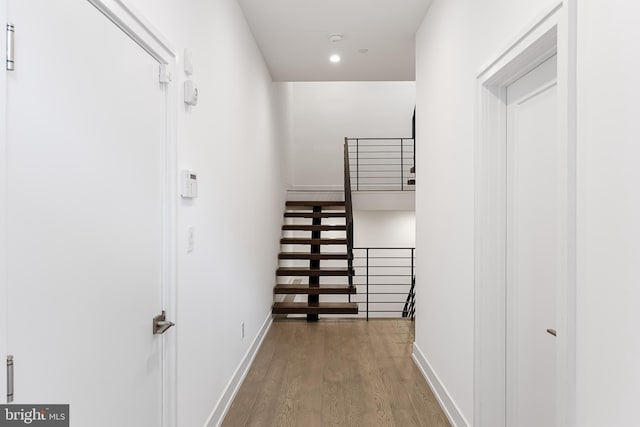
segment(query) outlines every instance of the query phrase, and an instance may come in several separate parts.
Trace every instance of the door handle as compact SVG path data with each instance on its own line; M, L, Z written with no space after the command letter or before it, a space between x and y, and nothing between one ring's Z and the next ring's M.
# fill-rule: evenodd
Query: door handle
M555 337L557 334L555 329L547 329L546 332Z
M175 325L175 323L166 320L166 314L164 309L161 314L154 317L153 320L153 334L162 334L168 330L171 327Z
M8 355L7 358L7 403L12 403L14 399L14 366L13 355Z

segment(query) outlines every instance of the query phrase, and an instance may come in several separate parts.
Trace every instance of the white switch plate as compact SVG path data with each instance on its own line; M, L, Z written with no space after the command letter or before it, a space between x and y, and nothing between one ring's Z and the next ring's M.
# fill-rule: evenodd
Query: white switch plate
M193 226L189 226L187 232L188 230L188 237L187 252L192 252L194 249L194 228Z
M184 72L190 77L193 73L193 69L192 54L190 50L188 49L184 49L184 53L183 57L184 63Z

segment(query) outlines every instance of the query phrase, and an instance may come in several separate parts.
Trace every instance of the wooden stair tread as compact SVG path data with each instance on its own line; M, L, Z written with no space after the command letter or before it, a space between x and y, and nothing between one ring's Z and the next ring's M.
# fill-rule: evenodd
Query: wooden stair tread
M282 238L280 242L281 244L298 245L347 245L347 240L343 238L323 238L319 239L307 238Z
M416 180L414 179L409 179L407 183L407 185L414 185L416 184Z
M301 206L287 206L286 210L287 212L296 211L305 211L312 212L314 206L299 205ZM320 212L337 212L344 213L345 211L344 206L336 206L329 205L320 207L323 210Z
M348 276L354 274L353 268L349 269L348 267L324 267L320 268L298 267L281 267L276 270L276 275L281 276Z
M356 290L355 286L343 285L330 285L310 286L306 284L277 284L274 288L274 294L308 294L312 295L327 294L355 294Z
M285 217L294 218L341 218L346 217L346 212L340 211L342 212L285 212L284 215Z
M287 201L286 204L287 207L310 207L319 206L323 207L330 206L334 206L345 207L345 201Z
M282 226L283 231L284 230L311 231L346 231L346 225L307 225L291 224L287 224Z
M348 260L348 253L317 253L317 254L306 252L281 252L279 255L279 259L300 260Z
M358 314L358 303L314 303L310 304L305 302L279 302L273 304L272 311L273 314Z

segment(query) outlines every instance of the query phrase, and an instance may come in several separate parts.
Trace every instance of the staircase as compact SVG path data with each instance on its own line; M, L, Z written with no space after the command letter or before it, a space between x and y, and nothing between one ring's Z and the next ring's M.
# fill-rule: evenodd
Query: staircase
M276 272L277 282L274 288L274 295L285 295L285 301L273 303L272 313L286 315L292 314L305 315L308 321L317 321L320 314L358 314L358 303L346 302L337 302L336 299L349 299L350 294L354 294L352 256L348 246L347 228L347 213L344 201L287 201L284 215L283 236L280 242L284 251L279 254L279 267ZM306 297L306 301L292 301L301 295ZM338 298L330 296L343 296Z

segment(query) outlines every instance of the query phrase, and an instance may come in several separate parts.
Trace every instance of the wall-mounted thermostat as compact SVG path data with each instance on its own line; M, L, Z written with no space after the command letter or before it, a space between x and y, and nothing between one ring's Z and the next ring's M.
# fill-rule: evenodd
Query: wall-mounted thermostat
M193 198L197 197L198 193L197 182L197 173L189 170L182 170L181 173L182 186L181 191L181 196L185 198Z
M198 102L198 90L194 84L192 80L186 80L184 83L184 102L189 105L196 106Z

